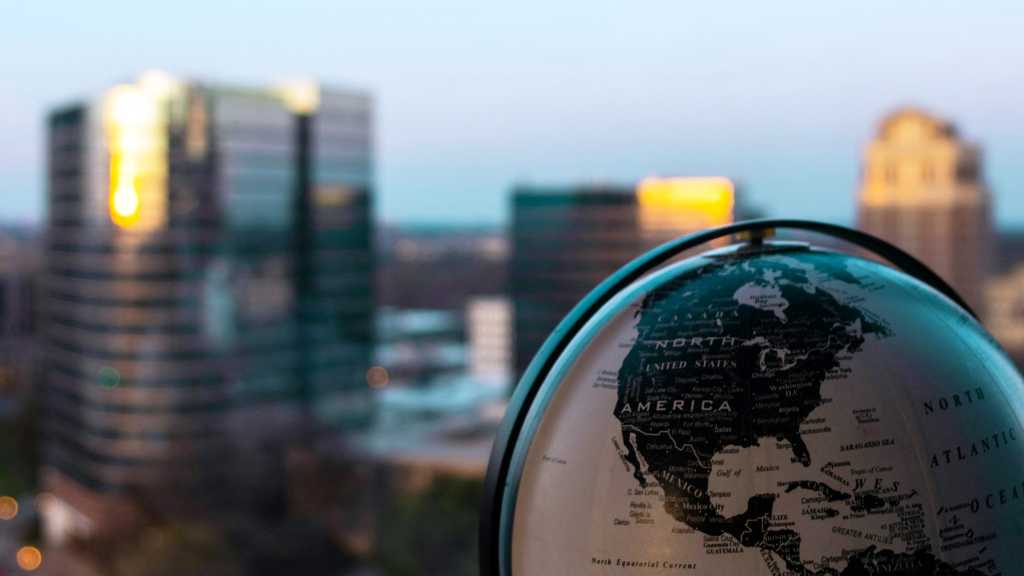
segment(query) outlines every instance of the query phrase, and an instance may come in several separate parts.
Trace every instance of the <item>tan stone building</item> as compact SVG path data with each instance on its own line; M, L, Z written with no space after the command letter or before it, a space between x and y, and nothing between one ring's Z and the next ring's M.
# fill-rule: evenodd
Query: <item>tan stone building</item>
M979 314L983 314L983 287L988 270L991 235L991 199L982 177L980 150L976 145L963 141L952 124L916 109L901 109L887 116L881 123L876 136L866 149L858 201L858 224L861 229L890 241L921 259L952 285Z

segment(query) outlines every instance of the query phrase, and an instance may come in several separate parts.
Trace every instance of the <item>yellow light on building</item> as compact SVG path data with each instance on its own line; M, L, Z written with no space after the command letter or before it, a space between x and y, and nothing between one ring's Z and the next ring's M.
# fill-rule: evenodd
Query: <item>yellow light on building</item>
M122 151L112 152L111 157L110 180L112 190L109 198L111 218L116 225L123 228L128 228L138 222L141 214L141 205L137 188L138 170L130 155L126 154Z
M137 84L144 91L149 94L159 97L165 97L181 89L181 83L172 75L162 70L152 69L144 71L139 77Z
M343 206L351 201L353 197L353 192L349 187L341 185L324 185L316 188L315 193L316 203L321 206L330 207L338 207Z
M294 112L300 114L309 114L316 111L320 105L320 89L318 84L313 81L296 81L283 84L277 90L280 97L288 108Z
M17 500L9 496L2 496L0 499L0 520L12 520L18 515L19 507Z
M731 223L734 219L735 189L733 182L727 178L717 177L689 178L685 177L665 178L650 177L643 180L637 185L637 195L641 228L647 232L668 232L680 234Z
M34 546L23 546L16 552L16 560L18 565L22 570L30 572L37 570L42 565L43 559L42 552Z
M166 215L166 187L167 171L166 148L166 115L162 109L168 89L162 84L150 79L147 84L115 86L107 94L104 101L104 129L109 157L109 187L108 202L111 221L120 228L133 229L153 229L162 225Z

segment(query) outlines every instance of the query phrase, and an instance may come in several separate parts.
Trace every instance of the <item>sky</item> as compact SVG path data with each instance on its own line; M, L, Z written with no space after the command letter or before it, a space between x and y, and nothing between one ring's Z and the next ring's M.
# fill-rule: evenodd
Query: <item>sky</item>
M52 106L97 93L153 67L200 79L261 85L306 76L371 91L376 103L376 172L379 216L392 223L505 223L509 190L515 184L630 183L647 175L725 175L738 179L748 200L771 215L852 223L862 150L883 115L900 106L918 105L955 122L966 137L983 145L986 177L995 195L997 221L1006 226L1024 223L1024 2L771 2L607 1L592 0L491 2L455 0L428 2L317 0L264 3L254 1L70 2L0 0L0 222L39 222L44 212L43 118Z

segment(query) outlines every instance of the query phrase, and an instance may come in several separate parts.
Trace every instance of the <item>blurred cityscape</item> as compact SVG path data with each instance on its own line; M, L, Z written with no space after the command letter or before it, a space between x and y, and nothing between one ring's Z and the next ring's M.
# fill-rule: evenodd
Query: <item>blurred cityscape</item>
M209 83L148 71L135 80L53 109L45 120L47 193L45 225L5 228L0 240L0 574L108 575L249 574L467 575L476 573L477 512L491 443L515 380L561 317L593 286L628 260L673 237L744 218L786 215L782 207L755 207L729 174L667 174L630 182L566 182L554 185L508 182L508 226L396 226L375 215L374 94L304 82L257 88ZM950 121L923 109L897 109L881 120L861 159L861 180L853 222L919 256L960 291L1017 363L1024 363L1024 232L997 229L980 146L964 140Z

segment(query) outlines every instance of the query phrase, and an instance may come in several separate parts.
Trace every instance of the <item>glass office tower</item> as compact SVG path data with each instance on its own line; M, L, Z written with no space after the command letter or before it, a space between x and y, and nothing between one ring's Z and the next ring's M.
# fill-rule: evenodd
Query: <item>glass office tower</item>
M45 483L53 496L79 513L103 505L101 496L158 495L174 507L193 502L198 506L275 490L283 445L319 432L364 426L373 414L364 375L371 362L373 331L371 99L363 93L325 90L313 84L295 84L267 90L240 89L179 80L151 72L134 83L115 86L96 100L60 108L49 115L49 182L45 306Z
M643 243L638 231L639 217L633 187L583 186L576 188L521 187L512 192L510 290L513 306L514 349L513 353L515 377L519 377L555 326L580 298L620 266L640 253Z
M732 180L721 177L649 177L632 186L522 187L512 193L510 291L512 300L514 342L513 352L515 379L522 375L534 355L558 323L582 297L621 266L650 248L684 234L732 222L737 212L737 190Z

